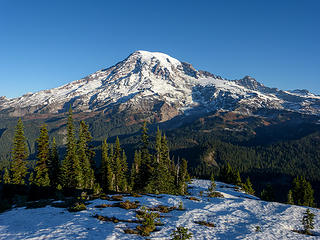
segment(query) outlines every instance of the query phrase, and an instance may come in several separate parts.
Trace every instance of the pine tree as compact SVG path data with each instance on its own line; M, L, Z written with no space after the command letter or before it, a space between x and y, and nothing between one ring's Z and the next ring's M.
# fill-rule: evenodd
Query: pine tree
M74 126L71 107L70 107L68 116L67 129L67 150L66 155L62 163L60 174L60 181L63 187L72 188L81 188L83 187L83 183L82 172L81 166L78 158L77 151L75 136Z
M13 142L12 157L12 161L10 171L12 175L11 182L13 184L17 184L24 185L25 183L25 178L27 174L27 163L26 159L28 158L28 152L27 148L26 139L24 135L24 127L21 118L19 118L16 128Z
M253 190L253 186L251 182L249 177L247 177L245 184L242 185L243 190L247 193L251 195L254 195L255 193L254 188Z
M8 168L5 168L4 170L3 179L3 183L6 184L10 184L11 182L10 174Z
M216 189L216 184L214 179L214 175L212 173L210 180L211 180L210 185L208 189L209 193L213 193Z
M314 203L314 192L310 183L304 177L300 176L301 177L296 177L293 181L292 186L293 184L292 192L294 203L298 205L308 206L313 207Z
M141 155L141 164L139 174L139 181L142 183L146 183L148 184L144 185L145 187L149 185L153 173L153 169L151 161L151 156L149 152L149 139L147 125L146 120L141 130L142 132L141 138L142 142ZM145 191L149 189L139 189Z
M132 190L138 190L143 188L143 184L141 181L140 175L141 157L141 152L137 150L136 149L134 156L134 161L131 168L130 181L130 186Z
M37 140L37 159L38 159L34 170L35 172L34 180L33 180L35 185L37 186L44 187L50 186L50 182L48 170L49 150L49 137L47 127L48 126L44 124L41 128L40 131L40 135L38 139Z
M304 232L307 234L310 234L310 229L314 229L314 217L315 215L309 211L311 210L309 209L307 209L303 216L302 220L302 224L304 228Z
M183 195L187 193L187 183L186 183L188 176L187 165L187 161L186 159L182 159L181 166L178 168L180 168L179 173L178 189L178 194ZM214 184L214 181L213 182Z
M234 185L241 186L242 184L242 183L239 171L237 170L238 171L234 171L234 175L233 179L234 177L233 183Z
M187 240L192 238L192 233L189 232L189 229L181 226L179 227L177 227L176 230L174 230L172 234L171 233L172 239L170 240Z
M51 186L55 188L58 186L59 182L58 177L59 179L60 164L58 152L55 138L53 137L52 141L48 163L48 170L50 182Z
M120 182L120 187L122 190L123 191L127 191L128 189L128 179L127 181L128 171L127 158L124 150L122 150L121 164L123 175L123 176Z
M267 201L274 201L274 192L272 186L269 184L267 184L266 188L262 190L262 192L260 194L261 199Z
M293 193L292 195L292 190L289 190L287 197L287 204L289 204L293 205L294 204Z
M102 155L101 170L102 184L102 188L106 191L111 191L115 190L113 188L114 182L113 184L113 179L112 162L111 164L112 159L109 155L109 147L107 141L107 139L105 139L102 145Z
M88 129L88 125L83 121L81 121L80 124L79 134L79 138L77 146L77 150L78 160L80 164L82 170L81 175L82 178L80 187L87 189L93 189L95 182L94 170L92 168L91 163L94 161L90 159L94 156L91 149L89 149L89 143L92 139L92 137Z

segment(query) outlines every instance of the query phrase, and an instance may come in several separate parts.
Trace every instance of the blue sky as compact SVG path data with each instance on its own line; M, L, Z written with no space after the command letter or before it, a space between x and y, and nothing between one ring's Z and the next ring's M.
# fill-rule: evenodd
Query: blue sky
M320 1L316 0L297 1L293 0L268 0L184 1L148 1L130 0L114 1L28 0L0 0L0 96L16 97L26 93L56 87L81 78L102 68L108 67L125 58L135 50L143 50L164 52L180 60L193 64L195 68L209 71L229 79L239 79L249 74L267 86L288 89L306 88L320 95Z

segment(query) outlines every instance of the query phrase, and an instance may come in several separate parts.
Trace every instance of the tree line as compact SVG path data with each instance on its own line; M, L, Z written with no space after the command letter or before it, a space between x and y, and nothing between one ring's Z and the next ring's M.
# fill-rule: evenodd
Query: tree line
M130 171L129 171L126 153L121 147L119 137L116 138L115 144L108 143L106 138L102 143L101 163L99 168L94 160L96 153L91 145L92 137L87 124L83 120L80 123L77 135L72 112L70 108L67 121L66 144L66 153L61 161L55 139L53 137L51 141L46 124L42 125L40 129L40 134L36 141L37 147L36 163L34 169L28 168L28 152L23 123L19 118L14 134L12 152L9 166L2 171L2 176L1 180L4 184L23 185L54 188L60 190L68 189L89 190L96 192L132 192L151 193L186 194L187 188L187 182L190 178L187 169L187 161L183 159L176 162L171 158L166 135L158 129L156 136L155 148L151 148L147 125L146 121L141 129L141 147L137 148L134 155L134 160Z

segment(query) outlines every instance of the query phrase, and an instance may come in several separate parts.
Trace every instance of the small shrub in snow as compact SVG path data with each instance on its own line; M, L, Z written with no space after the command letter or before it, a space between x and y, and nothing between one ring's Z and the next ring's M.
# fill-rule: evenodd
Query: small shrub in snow
M68 208L68 211L71 212L77 212L81 211L86 210L86 207L84 203L75 203L74 205Z
M261 232L261 227L260 226L256 226L255 231L257 232Z
M172 240L186 240L191 239L192 235L192 233L189 233L189 232L188 228L181 227L177 227L176 230L175 229L171 235L173 237Z
M178 208L180 210L184 210L183 202L180 200Z
M214 223L209 222L205 221L196 221L193 223L197 223L197 224L209 227L215 227Z
M149 236L151 232L152 232L156 229L156 225L161 224L159 217L160 217L159 213L156 213L149 211L144 207L142 207L140 211L137 213L136 217L140 220L142 221L142 225L137 226L137 228L136 228L140 233L140 235L145 236Z
M314 216L316 216L312 213L311 213L309 209L307 209L302 219L302 223L304 228L304 231L306 234L311 232L309 231L312 229L314 229Z
M134 202L129 202L131 201L127 200L123 202L121 202L119 203L119 207L125 209L135 209L139 207L139 203L138 201Z
M187 199L194 201L200 201L198 198L194 197L190 196L192 197L187 197Z
M224 195L222 193L218 192L211 192L207 195L210 197L222 197L223 199Z

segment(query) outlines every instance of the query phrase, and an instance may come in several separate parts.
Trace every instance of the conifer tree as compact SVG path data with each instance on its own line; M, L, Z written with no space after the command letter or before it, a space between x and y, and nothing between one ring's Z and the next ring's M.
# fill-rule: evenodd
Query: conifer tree
M112 159L109 155L109 147L107 141L107 139L105 139L102 145L102 153L101 172L102 182L102 186L105 191L111 191L115 190L113 188L114 182L113 184L113 179L112 162L111 164Z
M58 178L59 178L60 164L58 152L55 138L53 137L51 145L49 159L48 163L49 177L51 186L55 188L57 187L59 183Z
M210 180L211 180L210 185L208 189L209 193L213 193L216 189L216 184L214 179L214 175L212 173Z
M120 182L120 187L122 190L123 191L127 191L128 189L128 181L127 177L128 175L128 171L127 158L124 150L122 150L121 164L123 175L123 177Z
M79 138L78 142L77 149L78 160L80 164L82 170L81 175L82 178L80 187L87 189L93 189L95 182L94 170L92 168L91 163L94 161L90 159L94 156L91 149L89 149L89 143L92 139L92 137L88 129L88 125L83 121L81 121L80 124L79 134Z
M186 159L182 159L181 166L180 165L178 188L178 194L185 195L187 191L187 180L188 176L187 165L187 161ZM214 184L214 179L213 182Z
M314 203L314 192L310 183L304 177L300 176L301 177L297 177L293 180L293 184L292 192L294 203L298 205L308 206L313 207Z
M242 183L240 175L239 170L235 171L234 172L234 178L233 183L234 185L241 186L242 184ZM251 182L250 183L251 185Z
M262 190L262 192L260 194L261 199L267 201L274 201L274 192L272 186L269 184L267 184L266 188Z
M143 184L141 181L140 175L141 157L141 151L136 150L134 156L134 161L131 168L130 181L130 186L132 190L138 190L143 188Z
M11 182L10 174L8 168L5 168L4 170L3 179L3 183L6 184L10 184Z
M70 107L68 116L67 129L67 150L66 155L62 163L60 174L60 180L63 187L72 188L82 188L83 186L82 179L83 181L82 175L82 171L80 163L78 158L77 151L76 143L74 126L71 107Z
M152 176L153 170L151 160L151 156L149 152L149 138L146 120L141 130L142 132L141 138L142 142L141 155L141 165L139 173L139 181L141 181L143 183L147 183L146 187L147 185L148 187L151 178ZM140 189L143 190L147 190L145 189Z
M242 186L244 191L249 194L252 195L254 195L255 191L254 192L253 186L251 182L249 177L247 177L246 181Z
M294 204L293 193L292 195L292 190L289 190L287 197L287 204L289 204L293 205Z
M40 135L38 139L37 140L37 161L36 166L34 170L35 171L35 175L33 181L33 182L36 186L45 187L50 186L49 171L48 171L49 149L49 137L47 127L48 126L44 124L41 128L40 131Z
M13 143L12 155L12 159L10 171L12 176L11 179L11 183L13 184L17 184L24 185L25 183L25 178L27 174L27 163L26 159L28 158L28 152L27 148L26 139L24 135L24 127L21 118L19 118L16 128Z
M315 214L311 213L310 210L311 209L307 209L303 216L302 221L302 222L304 229L304 233L306 234L310 234L310 230L313 229L314 229L314 218Z

